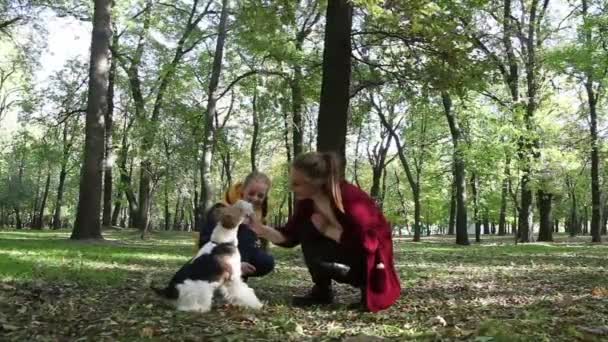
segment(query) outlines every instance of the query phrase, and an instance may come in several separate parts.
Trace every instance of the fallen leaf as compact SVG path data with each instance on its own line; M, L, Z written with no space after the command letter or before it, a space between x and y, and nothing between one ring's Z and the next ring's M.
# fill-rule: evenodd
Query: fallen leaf
M437 316L432 318L427 322L431 325L439 325L445 327L447 324L446 320L442 317L441 316Z
M348 337L342 340L344 342L371 342L383 341L387 340L381 337L365 335L366 334L362 334L360 335Z
M585 332L596 335L608 335L608 326L593 327L588 327L578 326L578 329L584 332Z
M155 332L153 328L151 327L144 327L140 332L140 337L144 338L145 337L149 338L154 336Z
M13 286L8 284L0 284L0 289L9 291L10 290L14 290L17 289Z
M608 297L608 289L604 287L594 287L591 292L592 294L592 296L597 297L604 298Z
M2 330L9 331L14 331L19 329L18 327L13 325L7 324L2 324Z

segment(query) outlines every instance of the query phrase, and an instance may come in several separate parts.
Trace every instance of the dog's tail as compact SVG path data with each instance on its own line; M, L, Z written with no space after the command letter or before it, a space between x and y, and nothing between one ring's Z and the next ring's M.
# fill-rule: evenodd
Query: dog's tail
M178 290L174 287L170 286L163 288L156 287L152 284L150 284L150 287L159 297L170 300L175 300L177 299L179 295Z

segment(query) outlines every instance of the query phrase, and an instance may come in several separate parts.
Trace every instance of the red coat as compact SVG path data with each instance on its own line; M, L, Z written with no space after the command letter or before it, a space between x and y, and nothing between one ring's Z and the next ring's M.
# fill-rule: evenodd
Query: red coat
M342 198L345 214L334 208L334 214L343 228L340 244L357 252L365 253L367 262L367 272L366 291L367 307L370 311L375 312L388 308L399 298L401 290L399 279L394 267L392 237L390 227L383 214L369 195L357 187L342 181L341 186ZM297 235L296 231L302 222L308 222L315 209L311 200L305 200L297 202L294 214L288 221L285 227L280 229L288 240L283 246L291 247L296 245L300 242L293 239Z

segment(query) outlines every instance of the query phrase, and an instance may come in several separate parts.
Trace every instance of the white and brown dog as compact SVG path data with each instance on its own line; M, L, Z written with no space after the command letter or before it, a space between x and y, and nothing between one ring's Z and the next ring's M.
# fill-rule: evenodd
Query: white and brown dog
M263 306L251 288L241 278L241 257L237 247L238 243L237 237L238 227L253 211L252 205L244 201L238 201L235 205L218 209L219 213L218 223L213 232L210 239L198 252L196 256L178 270L169 283L164 289L151 287L158 295L173 302L178 310L206 312L211 309L214 291L219 290L230 304L259 309Z

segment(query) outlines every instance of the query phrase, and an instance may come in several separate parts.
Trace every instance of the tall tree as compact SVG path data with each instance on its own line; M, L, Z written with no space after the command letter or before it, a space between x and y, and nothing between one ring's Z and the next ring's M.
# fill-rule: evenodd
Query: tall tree
M113 133L114 96L115 92L115 84L117 64L118 62L116 57L112 55L110 68L109 72L107 110L105 114L105 141L104 176L103 203L102 226L112 226L112 206L113 178L114 150L112 137ZM112 39L111 51L117 51L118 40L119 36L115 34ZM113 5L116 3L113 0Z
M79 192L79 198L75 223L71 239L102 239L100 220L104 147L104 116L107 110L109 69L109 56L112 33L111 22L111 0L95 0L89 76L89 84L85 133L84 160L82 165Z
M341 158L342 173L344 173L346 143L347 123L350 95L351 57L351 33L353 8L351 2L347 0L328 1L327 7L323 59L323 72L319 110L318 123L317 150L322 151L333 151Z
M601 233L600 226L601 222L600 175L600 166L597 116L597 108L599 97L599 93L603 85L603 80L606 76L608 71L608 63L600 61L601 62L596 64L591 59L590 63L585 63L584 69L585 79L584 84L587 96L587 101L589 109L589 115L591 146L591 182L592 204L591 233L593 242L601 242ZM590 20L589 9L589 0L582 0L582 15L583 23L582 28L583 34L583 49L588 56L592 56L598 50L599 44L603 44L605 50L608 42L608 34L605 34L604 40L593 36L594 26ZM608 56L608 51L605 51L604 59Z
M456 243L462 245L469 245L467 226L466 184L465 163L461 135L461 130L452 107L452 102L451 97L446 90L442 94L442 101L446 118L447 119L450 132L452 139L453 153L454 182L456 190Z
M211 186L208 175L210 174L211 166L213 142L213 131L214 119L217 111L218 87L221 74L224 54L224 48L227 35L228 9L228 0L223 0L218 28L218 32L211 73L208 85L207 100L207 106L206 111L203 117L202 152L199 165L200 179L200 197L197 204L195 229L199 231L204 222L204 216L207 210L210 206L211 196Z

